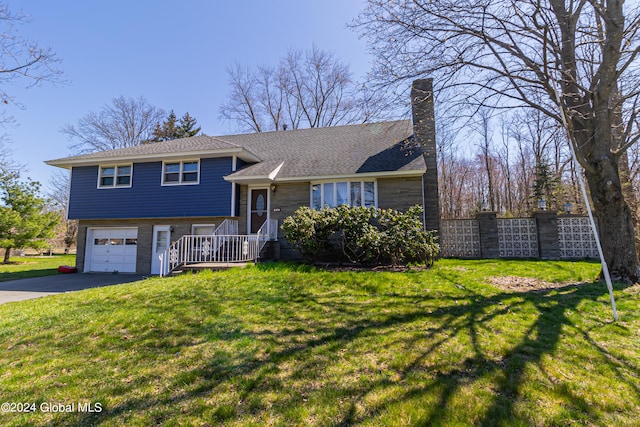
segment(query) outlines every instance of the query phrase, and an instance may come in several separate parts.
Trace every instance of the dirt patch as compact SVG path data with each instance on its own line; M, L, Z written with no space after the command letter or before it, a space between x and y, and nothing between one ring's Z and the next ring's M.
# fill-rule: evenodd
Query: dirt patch
M428 270L429 268L423 265L419 266L397 266L387 265L369 266L365 266L354 264L348 264L318 263L314 267L329 271L346 272L396 272L419 271Z
M523 292L538 291L561 288L573 285L578 285L575 283L555 283L533 278L510 276L500 276L498 277L494 277L489 280L490 284L503 290L515 292Z
M623 292L631 294L640 294L640 284L638 283L636 283L624 289Z

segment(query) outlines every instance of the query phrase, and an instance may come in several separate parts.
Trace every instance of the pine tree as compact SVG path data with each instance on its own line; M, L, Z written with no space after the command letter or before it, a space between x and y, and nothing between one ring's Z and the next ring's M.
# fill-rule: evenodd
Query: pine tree
M177 118L173 110L169 114L166 120L161 123L157 123L154 129L151 141L149 142L159 142L166 141L178 138L176 126Z
M545 199L548 209L557 209L558 201L558 193L560 182L560 178L555 174L553 172L549 163L544 159L540 159L537 163L535 169L535 178L532 191L535 205L541 199Z
M153 132L153 138L148 142L159 142L194 136L200 133L201 127L196 127L197 123L197 120L190 116L189 113L185 113L179 121L173 110L172 110L165 121L161 123L157 123Z
M197 120L189 115L188 111L179 121L179 125L176 131L178 138L183 138L188 137L195 136L201 132L201 126L196 127L197 123Z

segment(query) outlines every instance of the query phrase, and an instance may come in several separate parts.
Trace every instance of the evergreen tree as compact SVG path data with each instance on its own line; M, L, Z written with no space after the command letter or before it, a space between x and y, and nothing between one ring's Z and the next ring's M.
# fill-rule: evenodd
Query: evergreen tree
M560 182L560 178L552 171L549 163L544 159L540 159L537 163L535 169L535 178L532 191L533 193L534 203L537 204L538 200L543 199L546 201L547 208L551 210L558 208L558 193Z
M182 138L194 136L198 135L201 131L201 127L197 125L197 120L189 115L188 111L186 114L181 117L177 131L178 138Z
M12 248L22 248L26 247L41 248L46 244L46 240L54 237L54 230L59 221L59 215L55 212L46 212L47 200L40 196L40 183L32 181L25 182L19 182L16 176L2 176L0 180L0 198L1 202L0 207L0 247L5 248L4 263L8 263Z
M169 114L166 120L161 123L157 123L154 129L152 136L151 142L159 142L177 139L177 131L176 126L177 118L173 110Z
M150 142L159 142L194 136L200 132L201 127L196 127L197 121L186 112L179 121L173 110L172 110L165 121L161 123L157 123L153 132L153 136Z

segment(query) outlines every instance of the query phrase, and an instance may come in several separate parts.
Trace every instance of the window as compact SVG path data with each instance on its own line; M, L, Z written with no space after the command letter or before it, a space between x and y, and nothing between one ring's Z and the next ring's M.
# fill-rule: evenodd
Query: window
M215 229L216 228L214 224L196 224L192 225L192 235L211 235L214 233Z
M132 169L132 165L117 165L113 166L101 166L99 170L98 188L131 187Z
M163 185L198 184L199 182L199 161L195 161L167 162L163 163Z
M377 189L375 181L357 181L345 182L334 182L314 183L311 187L311 207L318 210L324 207L334 207L342 205L371 207L377 205Z

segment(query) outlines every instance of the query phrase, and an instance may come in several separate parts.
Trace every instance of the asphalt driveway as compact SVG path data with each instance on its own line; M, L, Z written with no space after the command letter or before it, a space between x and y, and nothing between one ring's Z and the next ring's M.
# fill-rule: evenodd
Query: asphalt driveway
M85 289L90 288L99 287L131 282L143 279L145 276L134 274L90 273L78 273L76 274L65 274L0 282L0 304L10 302L36 298L44 296Z

